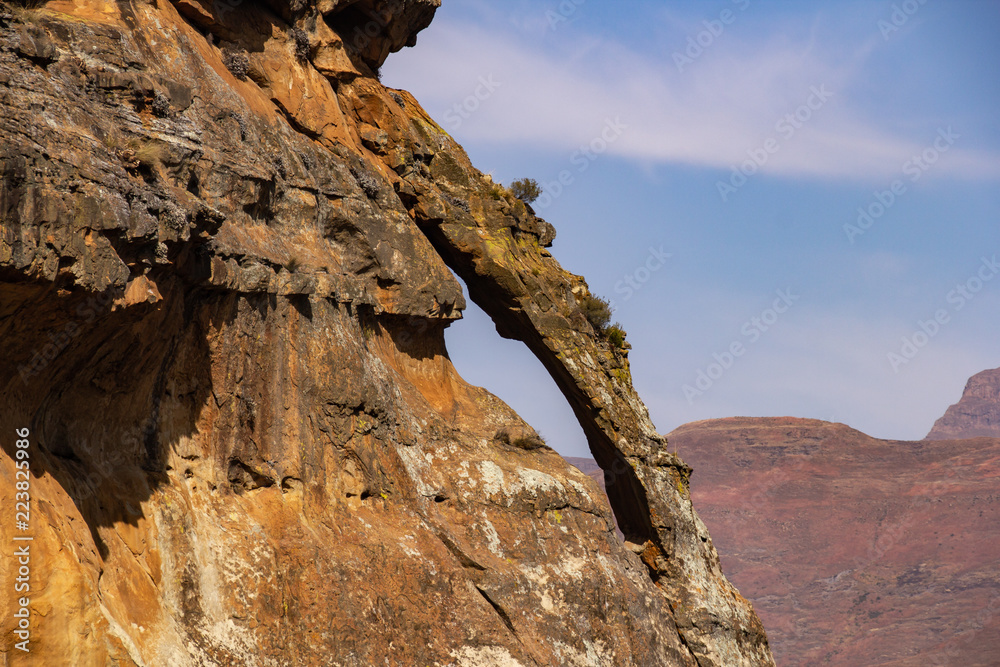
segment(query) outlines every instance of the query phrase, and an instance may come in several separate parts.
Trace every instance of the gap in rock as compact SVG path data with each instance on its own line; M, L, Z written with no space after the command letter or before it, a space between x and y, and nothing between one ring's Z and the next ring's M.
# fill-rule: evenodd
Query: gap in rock
M446 329L446 344L450 358L461 376L471 384L483 387L503 400L544 437L548 445L565 457L592 457L585 435L568 403L549 374L524 343L503 338L498 334L491 318L469 298L463 319L454 323ZM468 287L456 276L468 296Z

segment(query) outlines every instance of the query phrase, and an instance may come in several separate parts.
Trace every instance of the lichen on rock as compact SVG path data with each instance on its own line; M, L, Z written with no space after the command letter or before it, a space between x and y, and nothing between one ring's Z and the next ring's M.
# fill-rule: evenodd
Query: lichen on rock
M387 54L414 42L440 0L145 1L54 0L30 15L0 14L0 319L1 434L28 427L32 435L34 663L169 665L696 665L772 665L764 633L749 604L729 585L686 491L687 466L668 452L629 381L627 354L596 335L580 308L587 283L562 269L549 251L555 230L520 201L496 190L410 94L385 88L375 77ZM443 331L466 306L454 270L506 337L522 340L541 359L572 406L605 473L614 513L633 551L616 538L612 513L595 483L531 436L535 432L494 395L463 382L446 355ZM1 506L13 504L14 457L3 439ZM10 544L10 522L0 522L0 539ZM10 638L10 615L4 614L0 634Z

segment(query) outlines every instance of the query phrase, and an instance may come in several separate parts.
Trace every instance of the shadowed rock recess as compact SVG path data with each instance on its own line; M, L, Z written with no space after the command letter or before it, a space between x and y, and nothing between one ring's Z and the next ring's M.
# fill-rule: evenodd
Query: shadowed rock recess
M766 636L751 606L725 579L709 535L690 504L688 467L666 448L632 387L627 358L592 329L581 309L587 283L563 270L548 251L555 230L481 172L408 93L381 86L376 71L389 53L411 44L432 18L440 0L118 0L57 0L38 8L0 7L0 443L0 507L15 504L15 428L30 428L31 501L31 653L14 648L14 558L0 557L0 656L10 665L623 665L772 665ZM625 543L616 539L611 511L596 484L538 441L529 426L498 398L461 380L448 360L443 333L466 305L454 270L503 335L523 341L548 369L576 413L600 466ZM0 517L0 544L12 545L14 515Z

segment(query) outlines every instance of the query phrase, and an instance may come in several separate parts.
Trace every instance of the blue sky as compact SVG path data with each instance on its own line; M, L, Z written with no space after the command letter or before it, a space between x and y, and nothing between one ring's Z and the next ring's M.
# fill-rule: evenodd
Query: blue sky
M432 26L420 34L416 47L391 56L382 71L385 84L410 90L481 168L503 183L525 176L537 179L547 192L534 208L559 230L552 252L565 268L586 277L592 290L611 299L630 342L634 382L662 433L693 420L740 415L809 417L842 422L881 438L918 439L960 394L969 375L1000 365L1000 271L991 260L1000 257L1000 77L1000 2L943 0L880 2L600 2L593 0L484 2L445 0ZM501 341L486 316L472 306L446 334L452 359L464 377L505 399L564 455L588 455L586 442L570 411L541 366L519 343Z

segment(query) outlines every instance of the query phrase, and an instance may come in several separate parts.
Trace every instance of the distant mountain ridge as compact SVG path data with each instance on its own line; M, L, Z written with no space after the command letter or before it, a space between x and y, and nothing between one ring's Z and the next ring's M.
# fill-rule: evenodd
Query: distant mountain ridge
M825 665L834 667L879 666L997 666L1000 647L1000 439L985 438L907 442L875 439L845 425L807 419L781 418L724 418L685 425L668 434L669 442L693 468L690 493L718 549L724 572L752 602L768 631L777 664L787 667Z
M685 424L668 435L669 443L693 469L690 493L719 550L724 572L751 601L766 625L777 664L792 667L818 664L851 667L864 664L896 667L933 665L996 666L1000 645L1000 468L1000 368L970 378L961 400L943 415L925 440L914 442L879 440L842 424L788 417L715 419ZM591 459L568 460L603 487L603 472Z
M949 408L943 416L937 420L925 439L932 440L982 437L1000 437L1000 368L980 372L969 379L960 400Z

